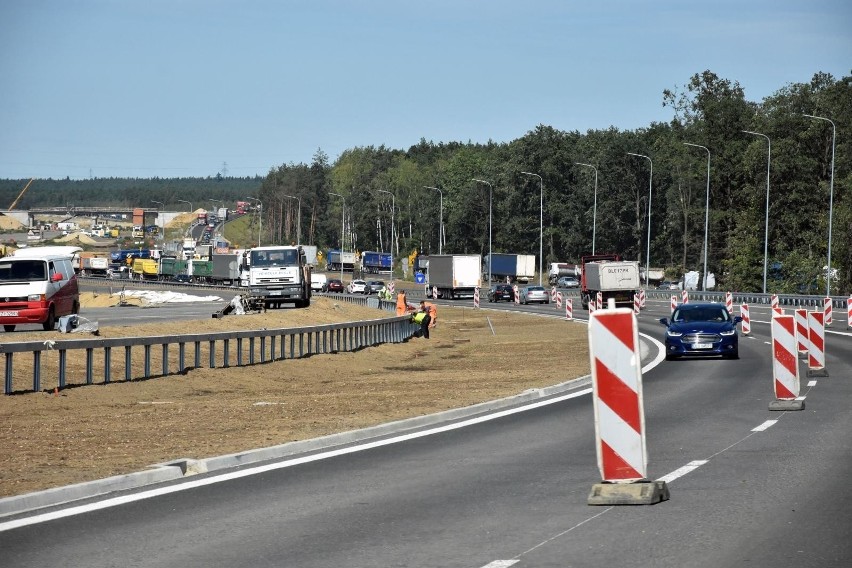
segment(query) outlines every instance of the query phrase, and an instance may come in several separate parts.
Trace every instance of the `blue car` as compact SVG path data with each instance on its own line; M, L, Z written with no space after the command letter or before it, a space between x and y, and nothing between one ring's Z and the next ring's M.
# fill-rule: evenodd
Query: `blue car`
M738 335L736 325L743 319L739 316L733 317L722 304L712 303L688 303L679 305L670 318L660 318L660 323L666 326L665 341L666 359L670 360L683 356L720 355L725 358L738 359Z

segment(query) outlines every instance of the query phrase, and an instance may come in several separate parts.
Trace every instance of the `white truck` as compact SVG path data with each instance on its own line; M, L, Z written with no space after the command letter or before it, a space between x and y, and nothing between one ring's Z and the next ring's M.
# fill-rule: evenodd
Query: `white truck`
M639 287L639 266L637 261L622 261L618 255L597 255L583 257L582 266L581 285L582 289L581 300L584 308L588 310L589 302L595 302L600 291L602 299L602 307L606 307L610 298L614 299L617 307L633 307L634 297Z
M472 298L476 289L482 286L482 255L429 255L427 294L431 296L433 288L437 288L439 298L453 299L467 297Z
M193 259L195 255L196 244L196 240L192 237L187 237L183 239L182 248L184 260Z
M283 303L294 303L296 307L306 307L310 306L311 290L311 268L307 261L304 248L300 246L265 246L250 249L247 254L248 268L248 292L243 294L244 300L253 308L277 308Z
M556 285L559 278L565 276L577 277L579 273L577 265L568 263L549 263L548 278L549 284L552 286Z

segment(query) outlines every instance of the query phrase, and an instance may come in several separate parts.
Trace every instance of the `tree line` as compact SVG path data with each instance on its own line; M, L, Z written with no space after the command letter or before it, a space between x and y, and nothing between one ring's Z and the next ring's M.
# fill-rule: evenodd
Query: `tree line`
M348 250L391 250L400 258L413 252L487 254L490 228L493 252L539 254L539 217L542 216L544 261L576 262L583 254L611 252L665 269L668 277L679 277L685 270L703 271L705 233L707 269L726 290L761 291L765 250L769 293L824 292L831 222L832 295L852 292L852 216L849 136L852 123L852 78L816 73L809 82L788 84L760 102L748 101L739 83L706 71L693 75L685 85L662 92L662 105L672 112L671 120L635 130L603 129L582 133L540 124L517 140L505 143L420 142L406 150L369 146L347 149L332 163L320 148L309 163L287 163L271 169L265 177L114 180L39 180L40 191L30 190L18 207L64 203L107 203L143 205L154 200L176 205L175 198L200 203L213 199L233 201L254 195L262 201L264 241L283 242L295 241ZM0 180L0 204L10 203L27 180Z

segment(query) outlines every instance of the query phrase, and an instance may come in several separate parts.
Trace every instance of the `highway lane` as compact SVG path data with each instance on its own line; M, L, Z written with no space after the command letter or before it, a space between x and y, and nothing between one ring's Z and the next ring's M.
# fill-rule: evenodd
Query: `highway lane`
M741 360L683 360L667 362L645 373L644 386L651 476L663 477L694 461L706 462L689 473L670 481L672 500L650 507L588 507L585 496L599 478L595 463L592 413L588 394L462 428L193 488L191 484L216 478L211 474L180 485L187 490L0 533L0 547L10 566L78 565L175 566L485 566L500 559L515 566L740 566L745 564L783 566L838 566L849 564L852 500L846 482L852 472L850 426L850 336L828 333L828 376L808 388L805 411L780 413L767 411L772 391L768 328L753 311L753 338L741 338ZM667 313L668 305L650 303L640 318L640 329L660 339L663 328L655 319ZM552 313L556 308L538 305L529 311ZM778 421L760 431L752 431L770 420Z

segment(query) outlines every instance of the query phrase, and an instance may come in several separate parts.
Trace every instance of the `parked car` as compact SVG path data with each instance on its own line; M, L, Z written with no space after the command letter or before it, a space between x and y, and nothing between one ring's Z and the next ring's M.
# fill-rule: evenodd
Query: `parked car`
M357 294L355 293L365 294L369 294L366 281L357 279L352 281L346 286L346 291L351 294Z
M328 279L325 284L323 290L325 292L344 293L344 286L343 282L339 279Z
M532 302L536 302L548 304L550 303L550 296L548 291L543 286L533 285L529 285L520 289L519 295L520 297L520 303L525 304Z
M662 290L676 290L680 289L679 283L670 281L662 281L655 289Z
M514 300L514 294L512 286L505 284L498 284L490 288L487 294L488 302L494 302L503 300L511 302Z
M713 303L689 303L679 305L670 318L660 318L660 323L666 326L665 339L666 359L671 360L681 356L721 355L726 358L738 359L738 336L736 325L743 319L739 316L732 316L723 304Z
M368 281L366 287L367 289L365 293L370 294L379 294L384 292L386 288L385 282L376 280Z
M580 283L578 279L574 277L568 276L562 276L557 281L557 287L562 288L580 288Z

